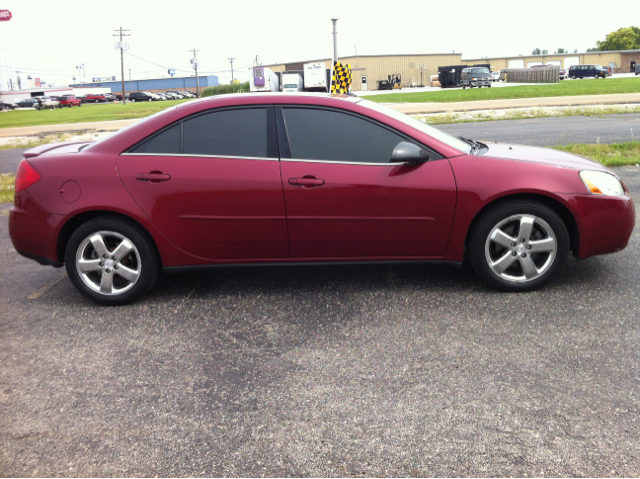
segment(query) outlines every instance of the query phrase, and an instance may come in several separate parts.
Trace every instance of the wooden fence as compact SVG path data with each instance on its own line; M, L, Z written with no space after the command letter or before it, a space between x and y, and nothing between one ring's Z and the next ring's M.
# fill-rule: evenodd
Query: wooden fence
M544 67L542 68L538 67L536 68L522 68L516 69L512 68L508 69L503 73L504 77L504 81L508 82L523 83L559 83L559 68L555 67Z

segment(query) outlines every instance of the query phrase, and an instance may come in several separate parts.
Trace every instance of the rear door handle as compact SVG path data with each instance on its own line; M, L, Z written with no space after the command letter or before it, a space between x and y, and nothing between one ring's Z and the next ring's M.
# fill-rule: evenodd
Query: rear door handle
M158 183L156 182L167 181L171 179L171 175L157 172L150 173L142 173L136 174L136 179L142 181L148 181Z
M306 178L289 178L288 183L292 185L312 187L315 186L321 186L325 184L325 181L322 179L310 178L304 177Z

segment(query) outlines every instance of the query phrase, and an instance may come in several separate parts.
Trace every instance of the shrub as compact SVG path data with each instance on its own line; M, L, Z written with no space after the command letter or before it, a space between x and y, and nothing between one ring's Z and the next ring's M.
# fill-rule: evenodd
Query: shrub
M237 83L230 85L221 85L210 87L205 88L202 92L200 96L205 97L216 95L233 93L237 93L240 91L244 91L248 92L250 88L248 81L243 83Z

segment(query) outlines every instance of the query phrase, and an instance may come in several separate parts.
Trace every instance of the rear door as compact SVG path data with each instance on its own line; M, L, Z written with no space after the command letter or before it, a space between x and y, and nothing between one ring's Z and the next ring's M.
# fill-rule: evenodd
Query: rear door
M395 146L408 138L398 132L365 117L341 110L291 106L278 109L278 132L281 142L281 167L286 206L291 258L426 258L443 257L447 244L455 207L456 189L453 174L448 160L431 151L431 161L413 166L388 163Z
M284 203L277 150L273 108L262 106L211 110L171 125L119 157L118 170L124 185L148 217L172 242L185 251L199 257L221 260L288 258L288 244Z

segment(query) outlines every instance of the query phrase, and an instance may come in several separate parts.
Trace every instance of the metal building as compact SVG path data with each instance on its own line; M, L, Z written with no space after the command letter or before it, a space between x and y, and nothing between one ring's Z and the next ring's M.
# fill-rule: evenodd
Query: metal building
M640 50L628 50L624 51L594 52L518 56L468 59L462 59L462 54L454 53L447 54L397 55L368 55L340 57L340 61L351 65L353 78L352 91L378 90L378 81L387 80L388 75L401 74L403 86L408 87L429 84L430 76L437 75L439 66L490 64L492 71L499 71L505 68L525 68L542 64L550 64L565 68L580 64L598 64L604 66L611 66L615 73L627 73L635 70L635 64L640 64ZM331 59L322 59L280 64L264 65L276 72L303 70L304 63L323 62L327 68L331 68Z
M195 90L196 86L196 79L194 75L187 77L178 77L138 80L125 80L124 84L126 92L139 91L147 91L186 90L188 89ZM122 81L108 81L104 82L95 82L70 85L73 87L106 87L110 88L112 93L121 93L122 85ZM218 77L214 75L208 75L206 76L199 76L199 84L200 88L219 85Z

